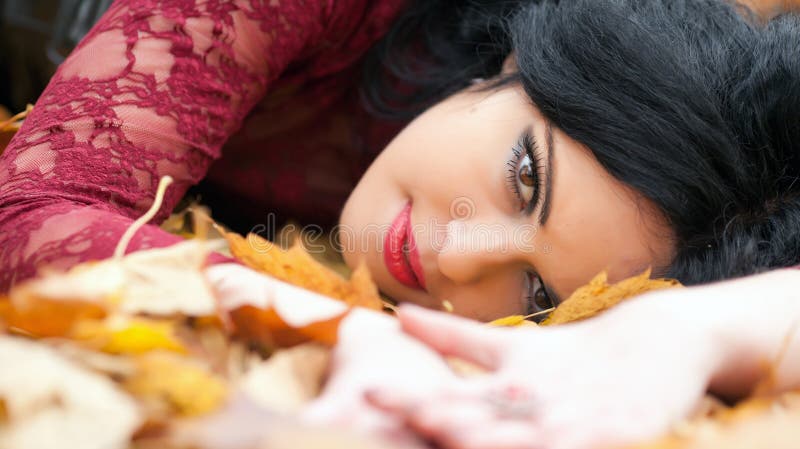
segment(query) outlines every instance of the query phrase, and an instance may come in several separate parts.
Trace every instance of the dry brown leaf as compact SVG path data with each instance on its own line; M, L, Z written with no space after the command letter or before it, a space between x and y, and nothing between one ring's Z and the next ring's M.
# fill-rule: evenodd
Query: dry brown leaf
M165 315L212 316L216 314L216 303L210 287L206 282L202 269L208 255L215 247L224 245L223 241L210 242L203 239L190 240L168 247L135 252L126 256L126 249L136 232L156 215L162 204L168 187L174 180L168 175L160 179L154 200L149 209L129 226L119 239L112 258L103 261L80 264L63 273L42 271L39 278L30 280L15 288L8 294L15 307L25 298L34 298L60 302L80 301L102 304L105 309L113 308L124 313L144 313L154 315Z
M138 251L120 258L80 264L63 273L46 272L40 277L21 283L10 291L9 296L13 311L19 315L26 313L39 315L54 310L66 315L56 320L62 335L68 319L87 318L83 312L88 308L94 308L91 317L102 317L98 310L116 309L122 313L164 316L180 315L195 316L213 316L217 314L214 295L203 274L202 267L209 252L222 245L222 241L210 242L198 240L190 240L167 247Z
M800 403L797 399L800 393L790 392L777 397L767 398L757 398L746 400L734 407L715 411L709 418L703 418L690 422L684 423L669 435L648 443L632 446L627 449L751 449L755 448L784 449L796 449L800 436Z
M223 241L188 240L168 247L134 252L124 257L122 261L126 276L125 288L120 295L119 305L120 311L131 314L140 313L159 316L172 316L177 314L196 317L213 316L217 314L217 307L214 293L208 284L202 270L208 255L211 251L224 246Z
M138 313L161 316L185 315L190 316L212 316L216 314L216 300L201 270L205 257L216 244L200 241L187 241L169 247L135 252L122 258L80 264L63 273L50 272L16 286L10 291L8 299L0 299L0 327L10 332L38 338L69 336L77 321L102 319L113 311L130 314Z
M309 254L298 240L288 251L252 233L245 238L235 233L225 232L224 235L228 242L232 254L249 267L283 281L320 294L340 300L349 305L369 308L375 310L382 310L383 306L378 291L365 266L359 266L354 272L349 281L316 260Z
M64 358L53 350L41 344L15 337L0 336L0 364L2 371L0 378L0 398L4 404L5 424L0 425L0 449L34 448L47 449L77 448L86 449L121 449L126 448L132 435L142 421L135 402L106 377L89 371Z
M318 344L304 344L293 348L279 351L274 354L266 361L260 360L250 366L245 375L238 383L241 391L257 404L267 409L282 413L290 413L299 411L301 407L317 396L320 392L330 356L330 349Z
M602 272L596 276L586 285L577 289L569 298L562 302L541 325L552 325L578 321L592 317L612 307L625 300L647 292L680 286L679 281L668 279L650 279L650 268L641 274L621 281L612 285L607 284L607 272Z
M69 303L75 301L93 303L105 308L111 305L121 295L125 281L125 273L121 265L110 260L87 262L74 266L65 272L59 272L46 268L42 269L37 277L23 282L13 287L9 293L9 297L13 304L21 304L30 299L38 299Z

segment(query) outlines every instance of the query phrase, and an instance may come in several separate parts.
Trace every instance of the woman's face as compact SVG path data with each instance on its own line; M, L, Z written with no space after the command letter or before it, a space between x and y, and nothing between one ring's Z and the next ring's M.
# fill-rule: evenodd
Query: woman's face
M673 247L670 229L655 207L641 195L608 175L588 149L548 123L517 85L488 91L466 89L431 108L408 125L377 158L349 197L340 219L339 238L347 264L354 268L362 261L367 265L380 289L392 298L438 309L448 300L456 313L485 321L513 314L532 314L567 296L604 269L612 282L670 262Z

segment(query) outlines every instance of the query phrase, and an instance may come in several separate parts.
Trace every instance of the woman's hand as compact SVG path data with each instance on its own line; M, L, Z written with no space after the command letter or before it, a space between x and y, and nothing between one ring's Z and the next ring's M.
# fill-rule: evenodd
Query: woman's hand
M394 437L407 442L413 440L403 427L451 448L521 448L540 447L566 449L621 445L658 436L690 412L709 385L714 392L731 395L744 395L763 374L764 361L774 361L771 380L776 389L800 387L800 339L795 331L800 323L800 271L784 270L754 277L706 286L652 293L623 304L593 320L551 328L495 328L447 315L415 308L402 308L399 323L383 314L358 310L343 321L328 383L322 396L305 411L304 417L310 421L353 428ZM237 269L218 268L209 277L228 299L227 304L256 300L258 296L306 292L273 279ZM431 348L441 354L455 356L481 364L490 370L486 376L467 379L457 377ZM308 292L309 300L340 304ZM363 392L369 401L379 408L368 407Z
M698 287L655 292L623 304L593 320L551 328L498 329L439 313L409 307L400 309L401 328L443 354L461 357L484 365L491 373L481 378L453 381L434 395L416 396L382 388L367 395L377 407L401 416L410 428L448 448L533 448L566 449L621 446L659 436L670 429L672 424L688 415L707 389L725 396L743 396L760 380L768 379L772 389L783 390L800 386L800 283L800 270L782 270L762 275Z
M671 317L646 314L647 310L634 310L559 328L529 328L507 329L494 328L438 313L410 307L401 309L400 318L403 329L443 354L459 357L482 365L491 370L488 376L451 382L435 394L422 397L383 390L368 395L373 403L383 409L400 414L411 428L448 448L530 448L571 449L595 447L615 447L656 436L669 430L671 424L688 414L702 396L719 362L712 341Z
M334 350L327 381L322 395L302 410L301 417L306 422L379 436L410 446L420 441L403 424L402 420L368 405L364 396L365 392L376 387L388 387L414 395L430 394L443 388L452 378L449 367L436 352L404 333L395 318L382 313L357 308L350 311L339 326L337 344ZM218 298L223 309L228 310L244 305L253 305L258 307L281 306L281 311L294 317L329 316L344 312L347 308L343 303L283 282L237 264L219 264L207 268L205 273Z
M322 395L305 409L301 417L308 422L352 430L389 439L393 442L412 446L421 441L404 424L402 420L373 407L366 401L365 392L375 388L386 388L412 396L427 396L443 390L454 378L449 367L438 354L418 341L403 333L396 319L367 310L357 308L352 311L340 325L337 345L334 350L329 377Z

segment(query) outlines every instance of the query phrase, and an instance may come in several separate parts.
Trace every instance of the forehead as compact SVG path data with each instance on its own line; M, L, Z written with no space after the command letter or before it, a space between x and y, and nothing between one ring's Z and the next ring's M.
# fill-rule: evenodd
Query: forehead
M608 271L611 282L639 273L648 267L659 267L667 265L671 259L674 245L671 231L665 219L654 204L638 192L611 176L596 159L588 148L553 127L552 176L551 199L552 205L549 218L537 235L538 246L548 250L544 256L553 259L539 265L541 275L556 289L556 293L563 298L604 269ZM543 135L545 127L544 120L534 111L535 128Z

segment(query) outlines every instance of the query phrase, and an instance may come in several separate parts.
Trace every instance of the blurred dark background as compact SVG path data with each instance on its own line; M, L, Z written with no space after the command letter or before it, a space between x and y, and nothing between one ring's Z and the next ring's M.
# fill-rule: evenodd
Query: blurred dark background
M26 104L35 102L57 66L111 4L114 0L0 0L0 103L13 112L23 110ZM800 0L740 0L740 3L748 4L760 13L764 18L799 5Z
M35 102L58 66L110 6L114 0L0 0L0 122L14 113L25 110L26 104ZM251 226L251 219L243 218L237 201L230 201L230 194L225 193L216 186L204 181L188 190L183 204L196 200L208 205L214 210L214 216L238 232L247 232ZM752 7L764 18L771 17L781 11L800 7L800 0L738 0ZM0 136L0 154L13 133Z
M113 0L0 0L0 103L13 112L23 110L27 103L33 103L42 91L57 66L111 4Z

